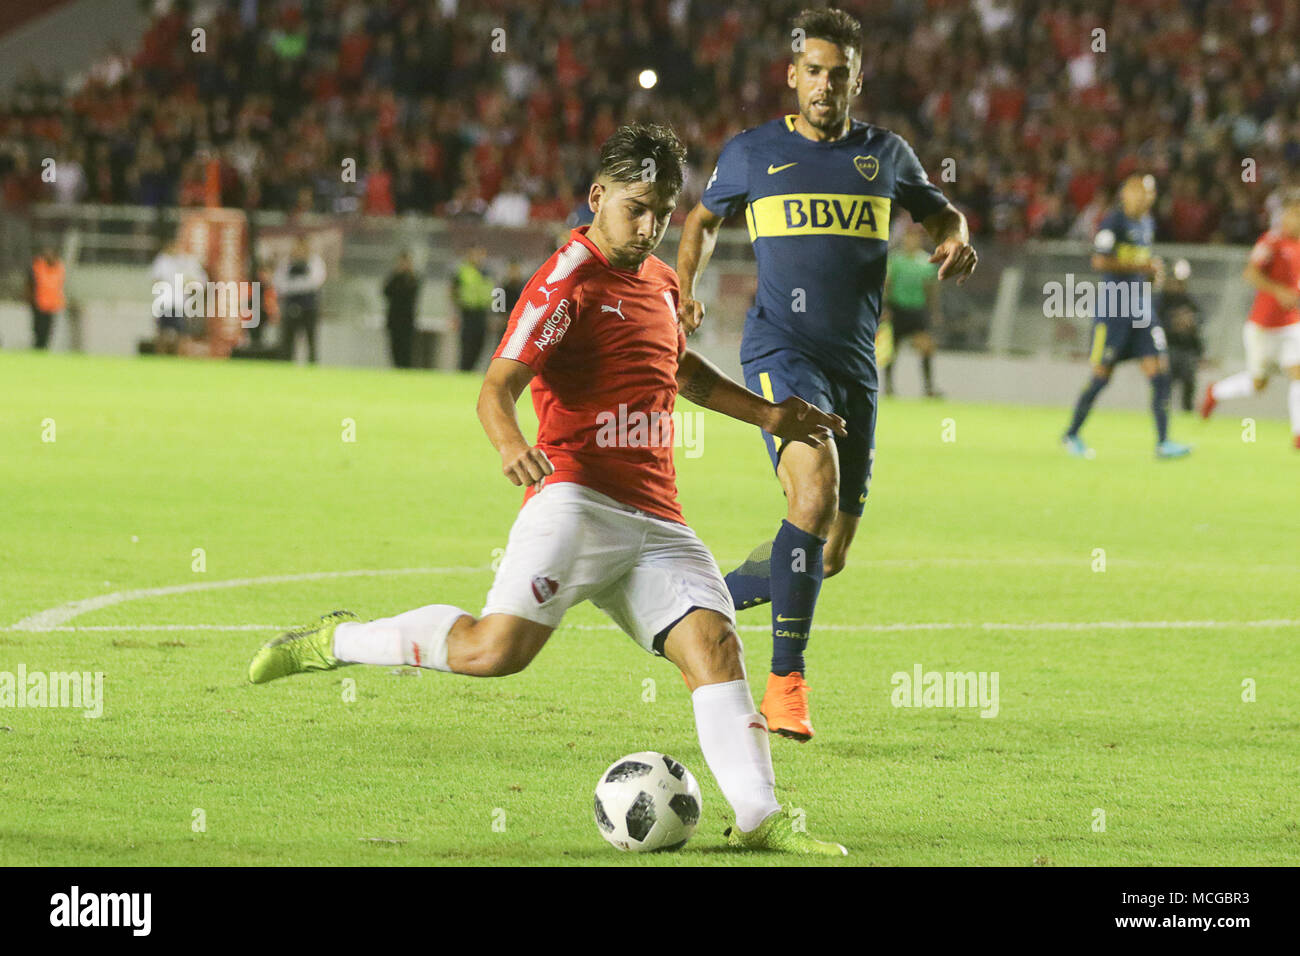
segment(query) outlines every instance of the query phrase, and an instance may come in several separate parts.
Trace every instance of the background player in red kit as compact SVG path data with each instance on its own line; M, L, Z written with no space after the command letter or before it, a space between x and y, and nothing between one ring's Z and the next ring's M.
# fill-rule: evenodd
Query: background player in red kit
M1247 368L1208 387L1201 405L1201 416L1208 418L1219 401L1242 397L1264 389L1274 368L1280 368L1290 380L1288 387L1288 408L1294 446L1300 451L1300 191L1287 195L1278 228L1259 237L1242 276L1258 290L1252 309L1242 329Z
M842 845L814 840L776 800L767 728L750 695L729 592L711 554L684 522L676 497L671 414L678 391L698 404L761 427L782 439L820 446L845 431L844 421L794 397L772 404L731 381L687 347L677 318L678 290L675 272L652 254L665 231L683 181L684 148L672 131L656 125L624 126L604 143L589 200L595 221L574 233L526 284L486 374L478 402L479 419L502 459L503 474L528 492L480 618L452 605L432 605L364 624L342 610L266 644L249 665L252 682L353 663L418 666L480 677L520 672L536 656L570 607L589 598L647 651L666 657L680 668L690 689L703 757L737 816L728 840L734 846L842 856ZM529 443L518 426L515 403L529 383L540 425L536 444Z

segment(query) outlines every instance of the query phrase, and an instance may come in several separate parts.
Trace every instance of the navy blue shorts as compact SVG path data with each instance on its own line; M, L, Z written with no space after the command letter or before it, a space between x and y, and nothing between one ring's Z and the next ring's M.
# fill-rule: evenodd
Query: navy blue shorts
M742 364L746 387L777 404L793 394L826 412L837 414L846 421L846 436L834 436L839 458L839 510L859 517L863 512L868 494L875 449L874 435L877 409L876 390L865 385L835 377L825 371L807 356L794 350L782 349ZM762 432L774 469L778 464L783 447L781 440L766 432Z
M1164 331L1155 320L1145 326L1135 327L1132 319L1124 317L1112 319L1100 318L1094 320L1092 344L1090 354L1090 364L1110 367L1124 360L1165 354L1167 347Z

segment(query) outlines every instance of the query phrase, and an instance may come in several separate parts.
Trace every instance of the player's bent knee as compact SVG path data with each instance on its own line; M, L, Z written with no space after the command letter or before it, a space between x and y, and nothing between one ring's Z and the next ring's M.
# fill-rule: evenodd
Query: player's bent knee
M679 667L692 690L699 685L744 679L743 646L729 619L719 612L699 608L687 616L668 635L663 648L664 655Z
M823 538L827 533L837 505L837 494L833 493L825 496L803 496L790 499L788 503L788 517L792 524Z
M728 624L725 628L703 633L692 662L692 673L687 678L693 677L695 685L724 682L744 678L743 647L734 629Z
M828 473L820 474L814 479L796 483L789 489L787 504L788 518L797 526L823 537L828 533L838 507L839 488L838 477L833 470Z

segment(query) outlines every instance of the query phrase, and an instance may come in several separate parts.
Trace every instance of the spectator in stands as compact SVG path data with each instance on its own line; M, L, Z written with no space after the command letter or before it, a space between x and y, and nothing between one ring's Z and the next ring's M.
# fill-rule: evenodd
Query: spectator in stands
M528 224L530 211L530 201L522 185L522 176L516 176L500 191L496 195L489 205L484 216L484 222L490 225L510 227L521 227Z
M1220 217L1218 232L1215 237L1216 241L1236 245L1252 245L1264 229L1260 215L1251 199L1250 194L1242 190L1232 192L1230 208Z
M476 367L486 336L487 312L491 304L493 289L491 281L484 269L486 250L481 245L470 248L454 273L452 298L458 311L460 346L459 367L461 371L471 371Z
M1069 217L1066 213L1062 197L1055 193L1049 193L1042 197L1042 201L1035 206L1033 219L1030 223L1030 232L1045 239L1058 239L1066 236L1071 226Z
M66 304L65 291L65 267L54 247L48 245L33 259L28 277L28 297L32 312L33 348L41 350L47 350L55 317L63 310Z
M68 157L58 162L53 187L53 197L56 202L66 204L78 202L85 194L86 187L85 170L81 160L85 153L84 145L77 144Z
M292 360L300 332L307 339L308 361L314 364L317 360L317 329L319 317L319 296L326 279L326 267L321 256L311 251L305 237L299 237L294 243L291 253L281 263L275 275L274 283L282 314L281 355L286 360Z
M739 129L781 114L788 94L782 49L788 2L755 0L733 10L719 3L585 3L577 30L573 5L495 0L492 13L515 38L505 58L489 44L461 42L480 31L483 3L446 3L160 3L137 49L113 53L64 87L39 73L20 78L13 97L0 100L0 196L9 209L49 197L60 185L41 182L39 165L51 142L82 158L88 202L160 204L242 203L250 209L429 213L480 220L503 191L496 215L515 215L526 201L529 219L590 221L583 194L566 203L568 190L589 183L591 170L574 156L625 119L671 123L684 136L695 171L679 209L690 208L726 140ZM1040 212L1035 197L1058 194L1068 220L1086 214L1078 238L1091 239L1096 198L1141 165L1165 183L1157 235L1202 243L1238 224L1214 221L1238 200L1224 189L1246 155L1257 161L1261 193L1279 185L1300 160L1294 62L1300 23L1291 0L1044 3L1025 0L883 3L860 59L870 67L869 119L925 146L920 158L936 181L946 159L959 174L947 185L978 235L1059 232L1059 218ZM369 177L340 197L339 159L379 154L362 164ZM661 81L653 94L623 85L632 64L656 68ZM201 24L218 58L187 56L190 30ZM954 48L962 53L937 76L923 76L916 67ZM1112 22L1105 56L1094 55L1085 42L1093 28Z
M386 323L392 360L395 368L413 368L412 351L415 328L416 307L420 288L420 281L413 271L411 254L403 250L398 259L396 267L384 282L382 293L386 301Z

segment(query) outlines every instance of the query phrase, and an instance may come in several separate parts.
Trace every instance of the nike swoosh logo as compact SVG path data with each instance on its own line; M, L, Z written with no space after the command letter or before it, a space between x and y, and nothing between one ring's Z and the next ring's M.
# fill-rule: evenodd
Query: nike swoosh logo
M778 614L777 619L778 622L787 622L808 620L808 617L787 617L779 615Z
M797 162L793 162L781 166L769 165L767 172L770 175L798 164Z

